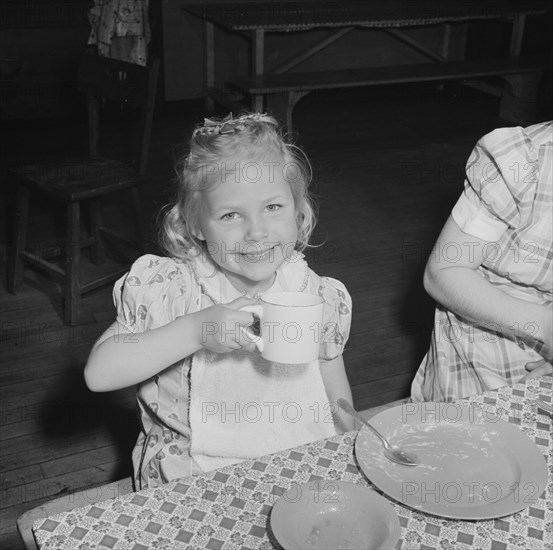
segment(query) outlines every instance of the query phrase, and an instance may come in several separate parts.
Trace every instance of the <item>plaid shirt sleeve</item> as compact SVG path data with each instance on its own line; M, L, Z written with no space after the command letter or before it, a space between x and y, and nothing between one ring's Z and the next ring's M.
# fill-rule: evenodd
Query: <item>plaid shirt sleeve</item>
M521 127L498 129L481 138L470 155L466 167L465 190L452 210L452 217L464 232L487 241L497 241L509 227L516 228L525 221L525 214L531 210L534 189L539 178L538 155L531 138Z

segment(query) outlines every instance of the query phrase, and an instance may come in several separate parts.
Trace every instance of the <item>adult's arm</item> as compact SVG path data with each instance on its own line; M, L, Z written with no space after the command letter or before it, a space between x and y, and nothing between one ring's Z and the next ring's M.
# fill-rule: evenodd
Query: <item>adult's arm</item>
M544 306L518 299L505 293L493 285L476 270L485 260L486 246L489 242L463 232L450 215L444 226L427 263L424 275L424 286L429 295L446 308L474 324L493 330L513 340L523 340L540 353L546 361L551 362L553 346L553 322L551 310Z

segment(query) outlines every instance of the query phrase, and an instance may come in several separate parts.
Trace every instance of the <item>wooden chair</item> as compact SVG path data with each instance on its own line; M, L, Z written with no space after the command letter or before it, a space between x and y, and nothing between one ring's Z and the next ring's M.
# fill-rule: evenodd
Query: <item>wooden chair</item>
M23 166L10 169L9 174L17 186L17 201L14 232L13 253L8 266L8 290L14 294L22 276L23 262L61 279L64 285L64 321L71 325L79 323L81 295L116 279L127 270L100 276L91 281L83 282L81 270L81 250L92 246L91 259L94 263L101 263L105 260L104 237L120 248L129 244L129 240L102 225L101 208L104 198L123 191L129 192L136 231L136 244L140 254L145 246L139 197L139 185L144 181L154 108L159 62L155 60L145 67L86 53L79 63L78 86L88 97L88 122L89 156ZM65 251L64 263L50 261L45 255L27 249L26 240L29 212L29 201L31 192L52 198L56 202L66 206L66 241L62 247ZM99 156L100 128L100 105L107 100L121 103L121 109L137 111L140 121L135 157L131 163ZM87 203L90 214L90 235L81 238L81 203ZM131 117L125 116L125 123Z
M73 493L64 496L45 503L22 514L17 520L17 528L26 549L29 550L37 550L36 542L32 531L32 527L35 521L60 513L65 512L88 505L110 499L119 497L133 492L132 479L128 477L118 481L101 486L89 488Z

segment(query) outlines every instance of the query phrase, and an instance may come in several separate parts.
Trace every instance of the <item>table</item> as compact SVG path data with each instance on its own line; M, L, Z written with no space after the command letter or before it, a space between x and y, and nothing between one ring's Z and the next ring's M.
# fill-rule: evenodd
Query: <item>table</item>
M216 25L234 33L247 33L251 38L251 64L250 77L259 77L265 75L265 36L269 31L292 35L292 31L303 31L319 28L327 28L332 32L318 43L290 58L271 70L272 75L284 75L303 62L359 27L384 31L432 61L445 64L450 58L451 24L480 19L509 19L513 23L509 54L512 59L520 57L527 15L547 14L548 4L542 0L519 1L515 0L491 0L467 3L454 0L419 0L412 2L385 0L347 0L339 2L334 0L313 1L253 2L218 2L203 4L184 4L183 10L205 20L205 91L208 109L213 108L213 99L232 108L239 108L231 99L228 89L223 93L215 81L214 33ZM509 81L515 97L505 96L501 108L502 117L506 119L516 111L531 109L528 105L521 107L512 103L533 103L539 74L537 70L533 79L511 76ZM438 51L434 51L399 29L444 24L442 43ZM263 111L263 95L257 91L259 80L249 85L239 84L239 88L252 94L252 110ZM290 124L293 105L308 92L293 90L287 100L288 117L284 116ZM343 87L360 84L351 81L352 75L344 75ZM286 78L279 79L285 90ZM329 77L321 74L322 84ZM485 91L492 91L489 86L482 85ZM376 84L389 84L389 79ZM500 94L496 89L491 93ZM392 81L402 82L401 78Z
M162 486L102 502L37 521L33 528L40 549L67 549L108 548L150 549L154 548L226 550L244 548L270 550L279 547L270 531L269 516L275 500L292 486L311 481L342 480L373 487L357 467L354 455L356 431L345 434L193 477L184 478ZM404 550L443 549L543 549L553 547L553 481L550 477L546 490L537 501L521 512L496 520L470 521L447 520L415 511L393 501L401 526L401 537L395 548ZM483 407L523 430L542 451L551 471L553 467L552 419L537 407L535 399L539 397L549 403L553 402L553 378L549 376L483 393L466 400L477 407Z

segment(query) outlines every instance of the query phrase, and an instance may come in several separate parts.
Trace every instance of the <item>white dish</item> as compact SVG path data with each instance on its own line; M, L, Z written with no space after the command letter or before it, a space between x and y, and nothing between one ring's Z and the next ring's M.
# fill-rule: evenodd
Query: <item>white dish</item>
M271 528L279 543L287 550L299 549L303 550L378 549L390 549L394 547L400 535L400 526L398 517L390 503L384 498L370 489L361 485L340 481L328 481L322 480L293 486L275 503L271 515Z
M481 409L457 402L408 404L386 410L372 418L371 422L390 442L417 454L421 464L414 467L401 466L386 459L382 453L382 444L366 427L360 431L355 443L356 457L362 470L372 483L387 495L405 505L427 513L448 518L472 520L496 518L515 513L529 506L538 499L546 487L548 471L544 457L536 445L517 427L502 421L491 410Z

